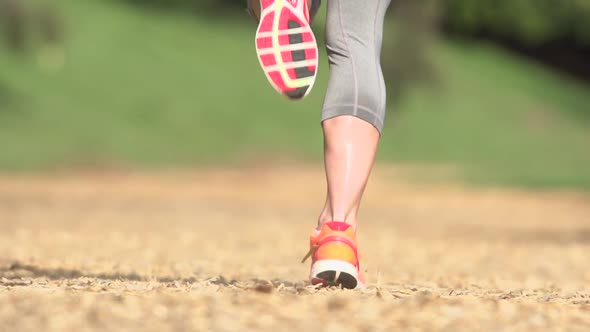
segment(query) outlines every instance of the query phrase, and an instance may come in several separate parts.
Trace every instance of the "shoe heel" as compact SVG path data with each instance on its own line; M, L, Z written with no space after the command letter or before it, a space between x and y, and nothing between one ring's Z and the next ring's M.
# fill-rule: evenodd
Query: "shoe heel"
M325 286L333 285L342 287L348 289L355 289L359 284L358 269L352 264L348 262L339 260L319 260L314 263L311 269L311 281L313 285L321 284Z

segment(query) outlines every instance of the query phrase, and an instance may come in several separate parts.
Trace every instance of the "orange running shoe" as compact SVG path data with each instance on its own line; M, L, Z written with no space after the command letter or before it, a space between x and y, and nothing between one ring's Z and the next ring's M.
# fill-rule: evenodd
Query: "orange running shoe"
M365 282L360 270L358 252L357 248L358 244L354 228L349 224L342 222L333 221L323 225L320 231L314 230L310 237L310 251L303 260L304 261L311 256L312 262L310 276L311 283L314 285L320 284L326 286L335 285L349 289L353 289L363 285Z

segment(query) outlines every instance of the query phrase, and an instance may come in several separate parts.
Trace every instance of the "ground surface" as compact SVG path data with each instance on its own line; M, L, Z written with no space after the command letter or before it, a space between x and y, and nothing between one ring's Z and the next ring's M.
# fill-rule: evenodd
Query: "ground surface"
M28 176L0 175L0 331L56 331L119 330L178 331L338 331L445 330L449 331L548 330L589 331L590 319L590 194L462 188L457 185L428 185L404 183L401 171L379 168L366 196L360 236L369 283L365 291L315 290L306 283L307 265L298 263L307 250L307 237L321 204L323 177L312 168L286 168L175 172L152 174L116 172Z

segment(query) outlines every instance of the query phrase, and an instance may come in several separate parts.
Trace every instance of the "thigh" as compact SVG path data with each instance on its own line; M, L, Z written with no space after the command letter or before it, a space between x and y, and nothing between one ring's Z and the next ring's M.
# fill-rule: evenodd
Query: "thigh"
M390 0L328 0L328 7L326 31L326 44L330 66L330 77L322 116L322 120L341 115L353 115L373 124L377 129L382 130L385 113L386 92L380 62L380 58L384 19Z

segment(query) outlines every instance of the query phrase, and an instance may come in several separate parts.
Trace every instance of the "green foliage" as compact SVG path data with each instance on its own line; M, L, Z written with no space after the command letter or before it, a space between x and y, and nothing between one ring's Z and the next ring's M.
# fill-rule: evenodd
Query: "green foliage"
M0 51L0 170L16 170L120 164L144 167L190 165L231 162L276 160L282 157L321 160L322 144L319 118L327 77L327 63L323 52L319 80L308 100L298 103L289 102L275 93L260 70L253 47L255 25L246 14L226 20L141 10L116 1L88 0L61 0L70 27L60 70L45 71L29 54L20 59ZM379 155L382 161L406 162L411 164L456 165L466 179L481 183L590 188L590 124L587 116L590 94L587 86L564 78L541 67L486 45L431 41L428 52L437 70L440 83L436 89L415 86L391 105Z
M443 4L444 14L448 23L455 31L469 34L484 32L500 37L506 38L532 45L546 43L564 38L574 40L582 45L590 46L590 2L586 0L481 0L477 1L467 0L441 0Z
M483 32L499 37L508 38L514 41L533 46L561 39L569 39L586 47L590 46L590 1L586 0L442 0L436 0L442 13L443 18L455 32L465 34L473 34ZM208 15L226 13L222 9L238 9L243 10L246 6L246 0L118 0L132 3L143 6L152 6L161 8L186 10ZM432 7L433 0L393 0L393 8L406 5Z

